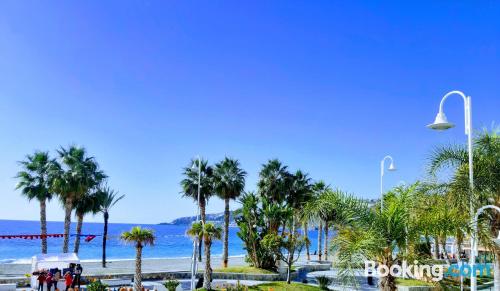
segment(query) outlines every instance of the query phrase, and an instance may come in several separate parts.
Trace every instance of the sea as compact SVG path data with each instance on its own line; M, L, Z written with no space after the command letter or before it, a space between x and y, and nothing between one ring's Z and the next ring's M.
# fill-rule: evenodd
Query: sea
M106 252L108 260L122 260L135 258L135 250L133 246L123 243L119 238L121 233L129 230L134 226L138 226L153 229L156 236L156 241L154 246L143 248L143 258L190 258L193 246L191 238L186 235L186 230L190 227L186 225L133 224L108 223L108 236ZM0 263L31 263L31 257L41 252L41 239L0 239ZM99 261L102 256L102 243L103 223L84 222L81 234L90 235L98 235L89 242L85 242L85 237L81 238L79 258L86 261ZM31 235L40 233L40 223L36 221L0 220L0 235ZM238 227L229 227L229 256L242 256L246 254L243 243L237 235ZM62 250L63 238L48 238L48 253L60 253ZM48 233L58 234L63 232L64 222L48 222ZM316 250L317 240L317 230L310 230L309 235L311 243L311 254ZM222 244L219 240L212 245L212 256L222 256ZM70 237L70 251L73 250L74 237ZM71 233L75 233L76 226L73 222Z

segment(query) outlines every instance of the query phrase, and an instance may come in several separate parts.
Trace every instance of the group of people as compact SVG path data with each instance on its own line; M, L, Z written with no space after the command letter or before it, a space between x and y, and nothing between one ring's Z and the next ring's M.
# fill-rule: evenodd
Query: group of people
M44 284L48 285L47 286L47 291L51 291L54 285L54 291L59 291L58 284L61 279L64 279L65 285L65 291L79 290L81 283L81 276L83 269L81 265L77 264L71 263L68 268L63 269L61 273L60 269L56 268L48 270L42 270L32 273L37 276L38 286L38 291L44 291ZM61 274L65 274L62 278ZM75 289L76 286L79 289Z

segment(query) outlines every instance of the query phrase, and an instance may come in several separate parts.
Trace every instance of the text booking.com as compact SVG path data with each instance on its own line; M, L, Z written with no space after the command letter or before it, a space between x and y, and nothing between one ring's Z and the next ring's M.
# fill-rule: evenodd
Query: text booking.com
M408 277L413 278L432 277L432 280L436 282L441 280L446 277L470 277L471 273L476 273L479 277L488 276L491 272L491 264L476 264L472 266L466 263L456 264L451 264L445 271L445 266L441 265L432 265L418 264L418 260L414 262L414 264L409 265L405 262L400 265L395 264L390 267L383 264L378 264L374 261L365 261L365 265L364 276L374 276L385 277L389 275L389 274L394 277Z

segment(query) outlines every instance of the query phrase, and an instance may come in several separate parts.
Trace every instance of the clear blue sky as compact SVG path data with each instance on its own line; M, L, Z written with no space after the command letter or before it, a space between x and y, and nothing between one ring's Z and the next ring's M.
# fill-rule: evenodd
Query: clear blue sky
M424 177L426 159L435 145L464 141L462 101L454 96L446 105L446 114L458 127L442 134L424 128L434 119L442 95L455 88L472 96L474 128L490 127L500 117L500 4L495 1L339 1L56 1L49 5L43 1L0 1L0 173L0 219L38 219L38 204L29 204L14 190L17 161L37 149L54 151L59 145L77 144L86 146L110 177L108 184L128 197L110 214L114 222L159 222L194 213L193 202L180 197L181 168L197 153L215 162L227 155L238 158L248 173L247 190L254 189L260 165L270 158L279 158L293 169L303 169L315 179L323 179L334 186L367 198L377 198L379 190L379 161L385 154L392 154L399 170L386 176L387 187ZM51 202L48 215L49 220L61 220L63 215L58 202ZM222 203L215 198L209 202L209 212L222 212ZM102 220L99 216L88 220Z

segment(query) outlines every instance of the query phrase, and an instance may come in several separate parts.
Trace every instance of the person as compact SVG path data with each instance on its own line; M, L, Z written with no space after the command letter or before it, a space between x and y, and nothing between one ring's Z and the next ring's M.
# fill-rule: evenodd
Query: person
M54 281L53 279L54 287L55 291L59 291L58 287L58 283L61 278L61 273L59 269L57 267L55 270Z
M73 277L71 273L68 270L64 276L66 289L64 290L68 291L69 288L70 290L73 281Z
M76 264L74 270L74 277L72 285L73 290L74 289L76 285L78 288L78 290L80 290L81 280L81 275L83 271L81 264Z
M46 275L44 271L42 269L39 274L37 279L38 281L38 289L39 291L43 291L43 287L46 280Z
M51 291L53 282L53 277L52 273L48 272L45 280L47 285L47 291Z

